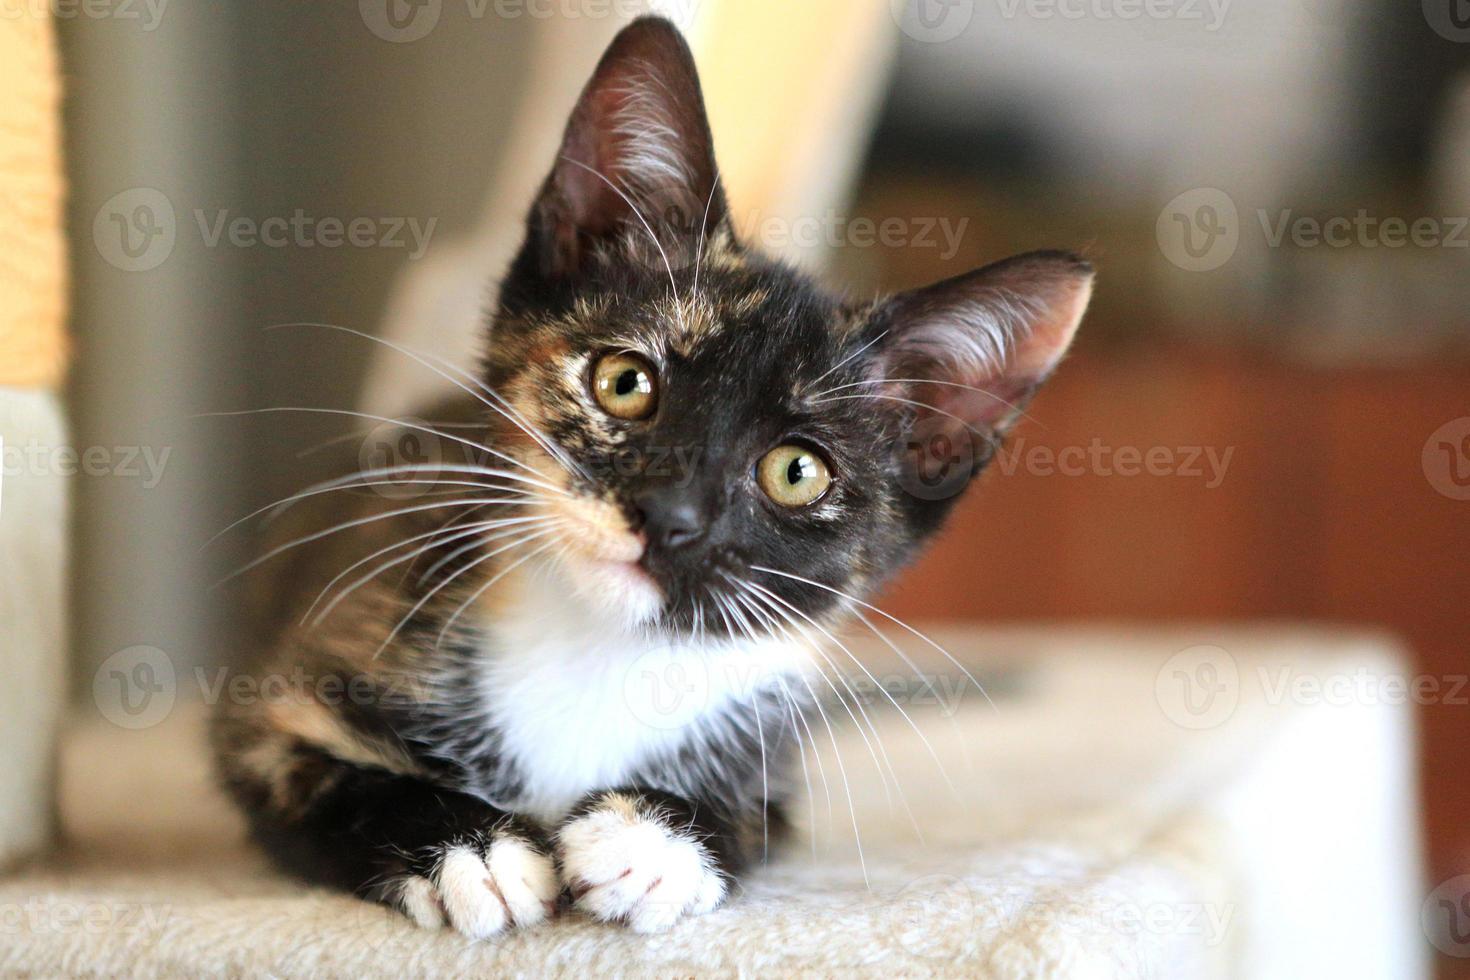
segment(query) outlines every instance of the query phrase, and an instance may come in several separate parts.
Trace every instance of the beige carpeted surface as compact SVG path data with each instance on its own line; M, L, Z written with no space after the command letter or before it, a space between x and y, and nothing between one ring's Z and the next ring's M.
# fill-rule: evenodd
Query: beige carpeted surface
M814 819L804 822L791 854L756 875L728 907L651 939L568 915L531 931L476 945L449 932L427 933L372 905L303 888L274 874L242 843L238 823L211 790L198 739L199 711L186 701L198 678L179 672L179 703L157 727L128 732L84 711L64 751L62 807L71 842L64 854L0 880L0 975L418 976L839 974L1022 977L1414 977L1423 973L1407 707L1364 694L1322 702L1278 683L1284 678L1394 675L1404 670L1382 638L1299 631L1198 629L1169 632L949 632L941 637L995 682L995 708L938 666L941 697L958 697L954 722L915 704L915 717L960 790L952 796L919 739L892 710L872 713L926 843L920 844L896 792L890 808L863 742L848 731L841 753L856 803L864 860L857 857L835 756L824 753L834 811L813 771ZM957 732L973 757L969 771L955 749Z

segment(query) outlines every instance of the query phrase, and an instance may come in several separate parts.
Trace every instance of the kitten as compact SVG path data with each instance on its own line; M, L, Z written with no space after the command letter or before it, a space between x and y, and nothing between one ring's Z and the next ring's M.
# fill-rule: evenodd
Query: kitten
M480 375L463 377L467 397L410 430L463 453L462 462L368 470L304 496L286 523L299 538L271 552L264 650L248 674L263 696L226 699L213 730L222 777L269 853L289 872L396 906L418 923L481 938L547 919L561 896L591 916L651 932L716 907L785 828L793 762L815 693L821 636L905 562L937 528L1023 404L1065 353L1091 295L1092 268L1070 253L1032 253L880 302L848 303L739 241L731 225L691 53L670 23L639 19L613 41L571 115L559 156L528 216L526 241L503 283ZM691 678L673 711L646 682L649 675ZM343 490L384 484L424 493L406 500ZM426 357L425 367L462 380L456 371ZM954 447L968 447L954 481ZM264 696L272 679L289 696Z

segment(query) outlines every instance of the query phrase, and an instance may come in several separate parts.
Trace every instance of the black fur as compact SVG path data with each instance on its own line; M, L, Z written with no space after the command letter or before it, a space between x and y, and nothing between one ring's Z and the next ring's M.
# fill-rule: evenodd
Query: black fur
M559 157L528 218L526 242L502 284L483 367L484 391L451 412L476 427L454 429L479 467L505 467L505 454L565 481L565 498L597 504L616 541L635 541L658 507L676 509L692 530L679 546L645 533L636 566L661 599L639 628L644 641L713 642L712 657L734 648L720 640L765 639L835 625L844 595L867 595L908 561L940 524L1025 402L1065 351L1090 292L1091 267L1068 253L1036 253L877 303L854 304L741 243L730 222L691 56L674 28L647 18L624 30L603 59L573 115ZM226 703L215 731L222 772L262 842L284 867L309 879L393 902L403 876L433 877L446 849L463 844L484 855L499 838L513 837L548 855L569 823L599 807L618 807L694 836L720 872L733 877L761 859L786 826L790 760L806 736L814 688L793 677L713 708L658 750L628 762L618 786L588 786L550 823L530 819L536 760L511 753L484 691L486 667L502 655L486 615L464 610L512 564L485 544L437 539L466 515L449 504L361 524L347 544L316 549L314 572L279 575L276 625L254 674L305 664L310 674L366 679L367 697L341 704L315 696L281 710ZM313 629L295 623L310 596L353 560L418 534L431 545L404 568L370 582ZM589 378L600 357L624 351L643 357L658 384L651 415L630 422L600 409ZM755 470L766 452L789 443L817 454L832 474L831 488L805 507L782 506L761 488ZM359 498L350 510L332 507L333 522L391 509ZM599 598L568 593L567 608Z

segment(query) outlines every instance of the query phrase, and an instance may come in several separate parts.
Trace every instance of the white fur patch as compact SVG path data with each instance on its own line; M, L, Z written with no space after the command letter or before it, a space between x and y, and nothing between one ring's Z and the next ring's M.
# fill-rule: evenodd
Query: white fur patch
M578 600L555 565L545 565L515 592L517 598L490 623L495 650L486 659L483 698L502 739L501 750L512 760L525 781L518 797L504 804L552 824L588 793L626 784L642 762L675 751L694 734L721 725L748 723L745 702L779 675L793 676L808 663L808 651L792 642L778 639L704 647L663 642L640 633L611 615Z
M635 813L631 807L602 807L565 825L558 833L557 846L563 872L580 908L601 921L624 921L637 932L656 932L666 930L685 915L709 913L723 901L727 886L706 848L693 838L676 832L660 822Z
M485 855L476 847L464 845L448 848L432 877L409 876L400 885L398 905L420 927L437 928L447 923L470 939L486 939L513 927L527 927L541 922L550 915L561 886L552 861L516 838L496 838Z

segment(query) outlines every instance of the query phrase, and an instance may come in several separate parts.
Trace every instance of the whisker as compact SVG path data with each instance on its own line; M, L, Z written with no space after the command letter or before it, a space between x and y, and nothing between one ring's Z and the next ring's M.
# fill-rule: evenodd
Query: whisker
M763 862L769 861L769 826L768 822L769 794L768 765L761 710L757 692L752 693L751 706L756 725L761 757L763 854ZM754 629L739 607L725 597L715 594L715 598L723 606L728 603L732 614L744 634L753 644L759 642Z
M282 508L317 495L336 491L398 485L406 486L421 485L456 487L467 487L499 491L526 496L531 493L523 489L479 482L467 481L394 479L360 483L343 482L339 480L327 481L335 485L327 486L317 485L258 508L226 526L210 538L202 547L206 548L230 531L254 518L278 508ZM342 480L357 480L361 474L355 474ZM524 503L524 500L510 500L506 503ZM463 493L464 491L455 490L448 493Z
M361 431L350 431L323 440L293 453L295 459L302 459L338 445L361 439ZM431 425L437 428L479 429L484 428L484 423L449 422L441 420L428 420Z
M517 474L515 478L551 491L565 493L563 489L543 481L545 476L523 461L485 445L406 420L347 410L305 406L272 406L258 409L200 413L196 418L221 418L293 412L349 417L390 424L425 433L463 445L477 452L483 452L513 465L520 466L543 480L534 480Z
M263 563L291 549L323 538L335 533L381 520L450 506L478 505L496 502L492 500L477 498L443 502L439 501L368 516L339 524L325 530L301 537L274 548L214 583L216 588L244 574Z
M896 617L873 605L825 584L791 573L767 567L751 565L751 569L771 574L781 576L827 591L880 615L922 640L948 659L950 663L963 672L966 677L982 693L992 710L996 710L995 704L976 677L948 651L926 635Z
M472 541L455 549L452 553L441 558L422 573L417 581L421 585L433 577L438 571L475 547L482 542ZM565 522L550 515L540 515L526 520L521 523L550 522L551 527L564 524Z
M844 644L815 621L783 599L760 586L749 583L754 587L793 611L815 627L842 650L884 696L914 732L930 755L949 789L958 800L958 792L941 760L924 733L911 717L865 664ZM856 615L908 665L917 680L922 680L920 673L908 657L867 621L860 611L855 611ZM916 828L922 841L922 831L915 820ZM899 796L904 799L902 791ZM895 772L894 779L898 782ZM892 772L891 761L889 767Z
M900 781L876 726L860 698L840 669L821 649L819 644L812 645L840 680L871 731L883 761L879 759L852 710L844 704L846 710L873 757L891 810L893 797L888 793L887 778L883 773L885 763L893 781L895 789L921 843L924 841L922 830L908 803ZM875 685L882 689L877 680L845 645L811 617L777 595L754 583L746 583L765 595L808 623L839 648L865 672ZM828 679L829 684L841 702L841 695ZM900 713L907 719L907 715L899 708Z
M697 297L702 265L705 255L707 224L713 198L720 182L718 170L717 169L712 179L709 193L701 222L692 286L690 292L690 297Z
M334 584L354 569L396 548L413 541L444 536L376 568L354 581L331 601L316 617L313 626L318 625L328 617L332 611L354 591L384 571L410 561L442 545L446 545L467 536L480 535L492 530L499 531L504 528L511 528L504 533L472 542L470 548L508 535L518 533L529 523L541 523L549 520L547 516L521 518L510 518L476 523L467 527L449 531L442 527L425 535L419 535L384 549L353 565L331 581L318 597L318 602Z
M837 763L849 809L849 814L855 837L855 841L865 885L871 887L862 848L856 808L845 766L833 727L815 691L805 676L799 674L798 678L807 690L828 734L833 749L834 761ZM771 612L789 623L792 628L800 632L799 624L771 605ZM735 580L738 585L751 585L743 580ZM782 626L782 634L790 635Z
M552 525L540 530L533 531L478 558L453 573L419 599L397 623L380 645L375 653L374 658L381 654L409 621L437 594L461 575L504 552L535 539L543 537L556 531L560 521L556 521ZM490 580L486 587L499 579L504 571ZM445 633L442 629L436 647L442 642ZM483 588L475 593L476 597L483 592ZM456 617L465 608L461 607L456 613Z
M922 673L908 656L868 619L861 610L854 609L850 611L898 656L909 669L917 681L923 681ZM940 775L955 800L960 801L959 792L949 775L946 768L924 734L918 728L910 719L910 725L923 743L937 767ZM957 741L961 746L965 745L952 712L945 715L951 726Z
M922 408L947 417L959 423L975 435L993 446L997 446L998 442L993 435L975 427L962 418L952 413L941 410L929 403L885 394L870 393L855 395L836 395L812 400L816 405L834 401L870 399L886 400Z
M335 584L356 569L393 551L408 545L446 535L442 541L434 541L420 549L416 549L414 554L422 554L443 543L458 539L458 532L473 533L480 531L486 526L498 523L497 521L482 521L449 531L449 521L436 528L390 544L355 562L340 572L321 590L303 615L301 622L304 626L318 605ZM374 574L387 570L392 564L379 568Z
M671 296L677 299L678 295L676 280L669 258L657 236L643 214L629 197L612 181L595 168L563 154L561 159L585 170L600 179L620 197L633 212L648 234L663 260L670 280ZM685 326L683 322L682 313L676 301L675 306L676 314L680 319L681 326Z
M1043 428L1047 427L1029 415L1018 405L1001 397L993 392L976 386L944 380L924 378L881 378L862 380L835 386L808 397L819 399L841 390L871 385L902 384L924 384L963 389L989 398L1012 410L1020 417L1026 418Z
M813 380L812 384L818 383L881 341L888 334L889 330L884 330L875 337L844 357L822 374Z
M485 583L461 605L443 626L436 640L435 649L442 645L443 641L449 630L468 607L497 582L516 568L559 542L553 539L512 563ZM545 533L549 533L556 528L549 528ZM526 542L520 541L515 544L521 544Z
M807 745L802 742L801 728L798 724L798 714L793 696L778 673L777 678L779 689L791 723L791 730L797 745L797 754L808 799L808 808L810 815L810 833L813 858L817 858L816 817L816 809L809 769L806 759ZM732 600L750 611L758 618L766 619L758 609L753 607L751 600L743 593L737 592L731 596ZM829 821L830 826L832 810L830 788L826 788L825 774L823 780L827 798ZM807 728L808 741L812 741L811 730ZM816 750L813 742L812 750L815 755ZM804 718L801 725L805 725Z
M338 331L376 343L403 354L438 374L509 420L540 445L551 456L565 467L585 478L588 474L543 433L533 432L534 428L514 406L485 382L472 374L435 355L417 351L365 332L341 325L309 321L275 324L266 328L267 331L284 328L311 327ZM494 399L493 403L445 371L451 371ZM534 468L522 463L534 472Z

